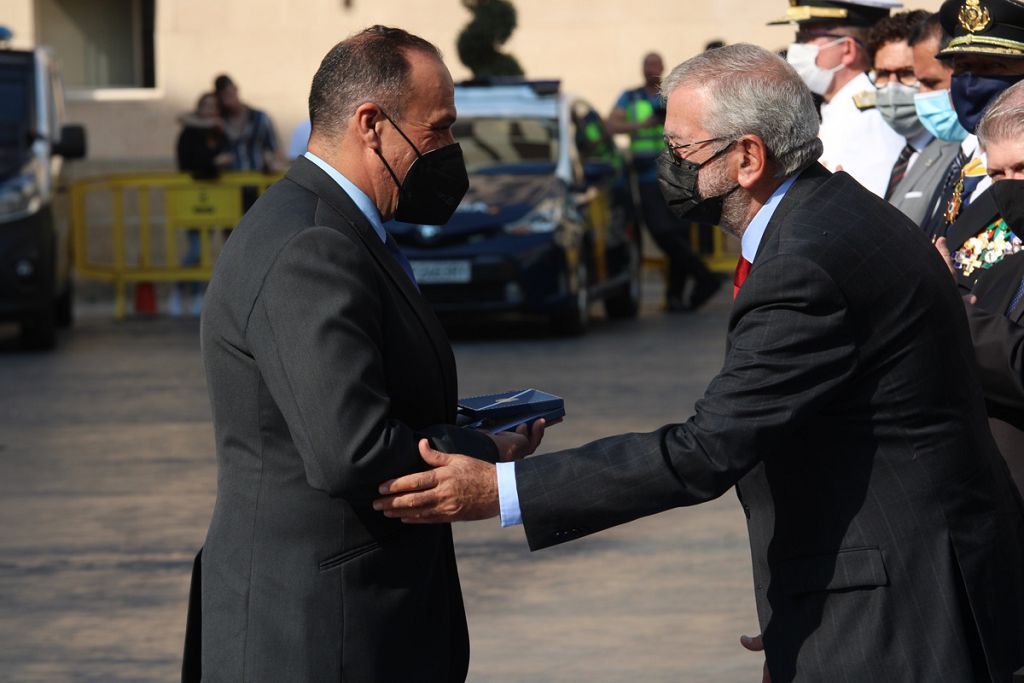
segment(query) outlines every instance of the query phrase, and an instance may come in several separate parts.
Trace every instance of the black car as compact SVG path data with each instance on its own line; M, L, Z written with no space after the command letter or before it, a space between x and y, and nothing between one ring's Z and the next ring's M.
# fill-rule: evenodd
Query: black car
M54 208L62 159L79 158L85 153L85 136L81 126L63 126L63 103L60 79L53 57L44 47L29 51L0 49L0 319L20 322L23 344L29 348L50 348L54 345L56 326L70 325L72 314L69 221Z
M386 225L409 259L422 292L442 317L448 314L522 313L546 316L560 332L581 333L587 324L591 303L600 299L610 317L633 318L639 310L641 255L634 197L627 163L593 108L578 98L560 92L557 82L527 83L507 84L461 84L455 88L459 118L453 131L464 151L471 187L452 219L444 226L413 225L395 222Z

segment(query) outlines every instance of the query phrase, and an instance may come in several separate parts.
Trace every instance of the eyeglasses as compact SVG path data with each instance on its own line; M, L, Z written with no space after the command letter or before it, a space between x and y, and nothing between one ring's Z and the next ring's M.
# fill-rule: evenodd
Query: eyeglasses
M673 157L679 157L676 150L683 150L695 146L728 139L727 137L718 137L681 144L673 144L666 135L663 139L666 147Z
M881 69L873 72L872 81L876 88L881 88L887 85L895 79L898 82L907 87L916 87L921 84L914 72L913 68L909 67L897 70L891 70Z

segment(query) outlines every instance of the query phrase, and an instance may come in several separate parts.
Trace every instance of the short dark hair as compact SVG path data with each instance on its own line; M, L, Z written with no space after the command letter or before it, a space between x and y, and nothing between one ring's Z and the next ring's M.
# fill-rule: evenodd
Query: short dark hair
M359 105L368 102L376 103L395 119L401 118L403 101L411 66L408 59L408 52L417 51L441 60L441 54L437 47L425 39L401 29L375 25L349 37L332 48L325 57L313 78L309 99L309 114L312 128L317 131L337 134L344 126L343 122L351 116Z
M231 87L236 87L234 82L231 77L225 74L221 74L216 77L214 81L214 90L215 94L219 94Z
M928 18L929 12L922 10L915 10L894 14L879 21L870 29L867 39L867 46L872 62L878 50L890 43L905 41L909 44L911 35L916 25Z
M946 47L952 38L945 30L942 25L939 13L931 13L923 20L916 24L909 37L909 43L910 47L914 47L919 44L925 42L934 38L938 39L940 52Z

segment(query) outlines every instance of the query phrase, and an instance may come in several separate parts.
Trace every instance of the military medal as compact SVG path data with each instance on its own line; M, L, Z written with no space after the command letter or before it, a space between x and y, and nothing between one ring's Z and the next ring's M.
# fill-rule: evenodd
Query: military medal
M964 173L962 170L957 182L954 187L952 195L947 204L944 217L947 224L952 224L958 216L962 205L962 195L964 188Z

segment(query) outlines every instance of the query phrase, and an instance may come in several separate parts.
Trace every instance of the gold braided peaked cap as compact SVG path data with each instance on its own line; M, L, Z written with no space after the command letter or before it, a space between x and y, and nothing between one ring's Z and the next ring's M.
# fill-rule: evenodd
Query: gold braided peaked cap
M889 15L890 10L902 7L902 3L895 0L789 0L789 7L786 16L768 23L771 25L815 23L831 23L848 26L870 26Z
M943 28L953 37L948 46L938 54L940 58L948 58L960 54L977 54L1016 58L1024 58L1024 0L946 0L939 11Z

